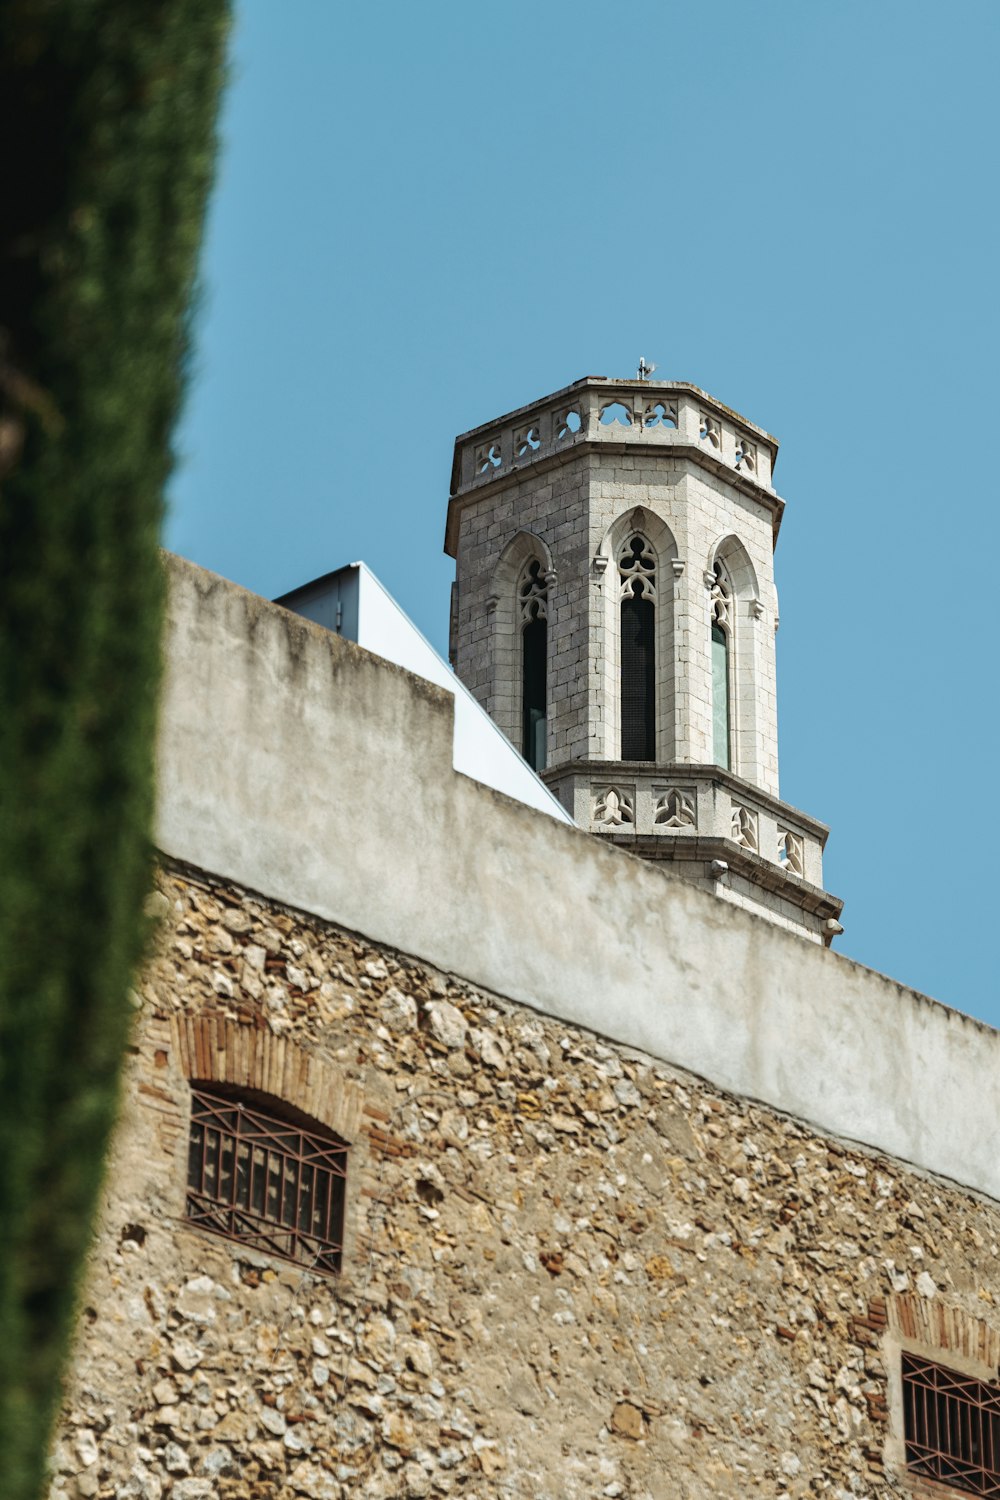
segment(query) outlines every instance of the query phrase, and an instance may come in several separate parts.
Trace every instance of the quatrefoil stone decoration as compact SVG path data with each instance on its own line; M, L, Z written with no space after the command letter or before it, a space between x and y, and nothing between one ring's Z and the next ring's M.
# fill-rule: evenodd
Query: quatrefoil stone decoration
M696 795L694 787L676 787L668 789L657 801L654 817L654 824L666 828L697 828Z
M616 827L634 823L634 808L632 800L626 793L615 787L608 787L598 794L595 802L594 821L601 827Z
M746 438L741 437L737 439L736 460L736 468L754 475L757 469L757 453L756 446Z
M481 446L476 450L474 464L477 474L481 475L492 472L502 463L499 440L494 440Z

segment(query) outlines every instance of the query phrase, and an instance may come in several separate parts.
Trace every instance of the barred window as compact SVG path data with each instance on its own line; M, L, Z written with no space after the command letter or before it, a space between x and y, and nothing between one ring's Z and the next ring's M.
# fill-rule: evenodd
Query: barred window
M291 1110L283 1119L270 1103L261 1105L247 1096L193 1084L186 1207L186 1219L194 1225L323 1273L336 1273L341 1269L347 1157L348 1145L312 1121L308 1126L296 1120Z
M909 1471L976 1496L1000 1496L1000 1385L975 1379L904 1351L902 1361L905 1455Z

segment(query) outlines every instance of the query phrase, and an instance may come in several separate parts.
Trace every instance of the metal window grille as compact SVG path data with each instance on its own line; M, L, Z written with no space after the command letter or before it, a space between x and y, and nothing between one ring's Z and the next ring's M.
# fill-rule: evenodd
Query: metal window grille
M324 1273L339 1273L342 1258L347 1146L333 1135L285 1121L245 1100L193 1087L185 1218L199 1227Z
M1000 1384L986 1383L905 1352L902 1357L906 1465L914 1473L977 1496L1000 1497Z

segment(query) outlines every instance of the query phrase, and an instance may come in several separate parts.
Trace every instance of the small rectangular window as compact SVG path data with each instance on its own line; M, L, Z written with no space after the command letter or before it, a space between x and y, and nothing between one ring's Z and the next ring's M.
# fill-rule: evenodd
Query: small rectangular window
M193 1086L185 1216L190 1223L322 1273L337 1273L341 1267L348 1145L318 1126L307 1127L280 1116L246 1098Z
M976 1496L1000 1496L1000 1384L987 1383L906 1352L902 1356L902 1367L906 1464L911 1472Z

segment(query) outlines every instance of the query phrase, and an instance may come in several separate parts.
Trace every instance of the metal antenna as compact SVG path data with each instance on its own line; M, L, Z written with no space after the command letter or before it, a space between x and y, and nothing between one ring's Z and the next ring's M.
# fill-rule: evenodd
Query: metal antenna
M637 378L641 381L648 379L655 371L657 367L656 364L647 364L643 356L641 355L638 363Z

